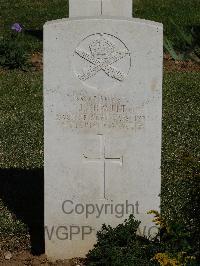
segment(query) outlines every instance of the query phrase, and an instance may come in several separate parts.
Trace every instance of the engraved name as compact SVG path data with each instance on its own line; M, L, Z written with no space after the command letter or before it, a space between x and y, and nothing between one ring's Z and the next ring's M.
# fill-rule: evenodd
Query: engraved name
M103 128L112 129L110 128L116 129L135 130L144 128L145 123L144 106L137 106L131 103L126 99L122 99L115 97L109 97L93 95L93 96L73 94L72 99L75 110L64 113L57 113L56 120L60 122L64 125L70 128L74 128L105 129Z

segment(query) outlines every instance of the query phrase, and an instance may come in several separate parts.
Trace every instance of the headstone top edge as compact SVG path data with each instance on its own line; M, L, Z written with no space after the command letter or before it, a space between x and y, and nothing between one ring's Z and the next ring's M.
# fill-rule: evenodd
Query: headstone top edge
M157 28L162 30L163 28L163 24L159 22L152 21L138 18L118 17L110 16L100 16L102 17L91 16L81 17L83 16L79 17L73 17L60 19L44 22L46 23L42 26L44 27L56 24L61 24L66 22L75 21L84 21L89 20L87 21L94 20L112 20L123 21L132 22L138 24L143 24L147 26L153 26Z

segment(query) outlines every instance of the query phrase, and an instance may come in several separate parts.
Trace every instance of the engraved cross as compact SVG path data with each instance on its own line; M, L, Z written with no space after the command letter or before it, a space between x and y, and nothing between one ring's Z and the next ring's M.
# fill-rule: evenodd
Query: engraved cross
M90 163L102 163L103 165L103 186L104 190L103 195L104 193L104 199L106 199L106 162L115 163L119 164L121 167L123 163L123 156L119 157L110 157L106 156L106 149L105 136L104 136L100 134L98 135L100 142L100 153L98 157L96 158L89 158L88 156L84 155L83 154L85 162Z

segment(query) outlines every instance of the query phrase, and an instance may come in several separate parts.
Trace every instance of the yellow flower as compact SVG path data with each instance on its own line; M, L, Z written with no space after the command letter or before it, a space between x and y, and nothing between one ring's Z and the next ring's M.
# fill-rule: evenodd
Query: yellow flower
M166 222L165 221L161 216L159 212L155 210L151 210L146 213L148 214L152 214L154 215L154 219L151 221L153 222L157 225L160 226L161 229L166 229L168 233L169 231L169 229Z
M155 260L159 262L161 266L181 266L181 264L179 264L179 263L175 258L171 258L167 255L169 254L163 253L157 253L153 258L152 260Z

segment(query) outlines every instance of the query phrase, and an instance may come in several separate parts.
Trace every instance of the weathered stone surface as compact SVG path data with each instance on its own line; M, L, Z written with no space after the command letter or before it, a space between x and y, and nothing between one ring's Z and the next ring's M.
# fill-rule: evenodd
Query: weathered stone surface
M96 231L105 223L114 226L119 224L132 213L142 222L139 234L153 235L151 217L145 213L152 209L159 210L161 147L162 94L162 24L138 19L120 18L100 18L66 19L46 23L44 27L44 97L45 131L45 197L46 253L51 260L84 256L96 241Z
M71 17L94 16L98 16L102 15L107 16L117 16L132 17L132 0L69 0L69 8L70 6L69 12L69 16Z
M102 4L101 0L94 0L96 1L90 0L69 0L69 17L93 16L100 16L102 11Z

